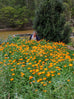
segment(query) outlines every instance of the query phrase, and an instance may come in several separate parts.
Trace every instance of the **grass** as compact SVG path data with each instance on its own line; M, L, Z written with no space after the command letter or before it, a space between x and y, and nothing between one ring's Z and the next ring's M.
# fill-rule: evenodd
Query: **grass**
M74 88L73 90L74 84L73 86L74 78L73 80L74 72L74 51L70 51L69 48L68 50L65 44L60 42L47 42L44 40L38 41L28 41L23 39L19 39L19 37L15 37L17 38L11 38L7 40L7 42L2 43L0 46L0 99L9 99L7 98L15 99L73 99L74 95Z

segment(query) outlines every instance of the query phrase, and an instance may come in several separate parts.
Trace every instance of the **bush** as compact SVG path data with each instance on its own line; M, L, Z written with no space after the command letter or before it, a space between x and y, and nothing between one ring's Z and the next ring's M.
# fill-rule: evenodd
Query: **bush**
M71 31L70 32L70 28L68 29L68 27L70 26L66 25L65 26L66 22L65 17L63 13L64 11L64 9L63 2L59 0L45 0L42 2L41 3L39 7L36 12L35 20L34 21L33 28L37 31L39 36L41 39L44 38L47 40L54 41L65 41L63 42L68 43L69 41L69 35ZM69 30L68 32L67 29ZM67 35L67 39L66 37Z

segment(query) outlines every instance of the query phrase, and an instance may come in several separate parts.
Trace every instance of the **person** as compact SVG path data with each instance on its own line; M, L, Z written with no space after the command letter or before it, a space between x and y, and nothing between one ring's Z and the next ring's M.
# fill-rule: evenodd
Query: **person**
M37 32L35 30L32 35L31 35L29 40L35 40L39 41L41 39L37 36Z

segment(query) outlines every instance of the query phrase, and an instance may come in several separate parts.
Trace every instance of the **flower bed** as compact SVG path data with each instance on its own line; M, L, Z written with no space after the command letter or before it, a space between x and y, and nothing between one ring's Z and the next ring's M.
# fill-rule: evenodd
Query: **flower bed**
M60 99L72 99L73 97L73 77L74 73L73 69L74 63L74 51L70 51L69 48L68 50L65 44L61 42L52 42L50 43L43 40L36 42L38 41L28 41L19 39L19 40L16 41L16 43L12 43L6 42L8 43L2 43L0 47L0 64L1 78L2 82L1 84L2 90L0 90L1 92L1 97L11 97L11 99L14 99L19 97L22 99Z

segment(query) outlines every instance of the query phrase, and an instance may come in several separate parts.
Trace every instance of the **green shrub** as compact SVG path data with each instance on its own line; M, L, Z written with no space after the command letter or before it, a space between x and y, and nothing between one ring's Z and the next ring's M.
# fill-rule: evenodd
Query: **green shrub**
M65 25L66 23L65 17L63 13L65 9L64 8L62 0L45 0L42 2L41 3L38 9L37 9L35 18L34 22L33 27L38 33L38 34L41 39L44 38L47 40L54 41L64 41L66 43L70 42L69 41L69 35L71 31L70 32L70 28L69 25Z

